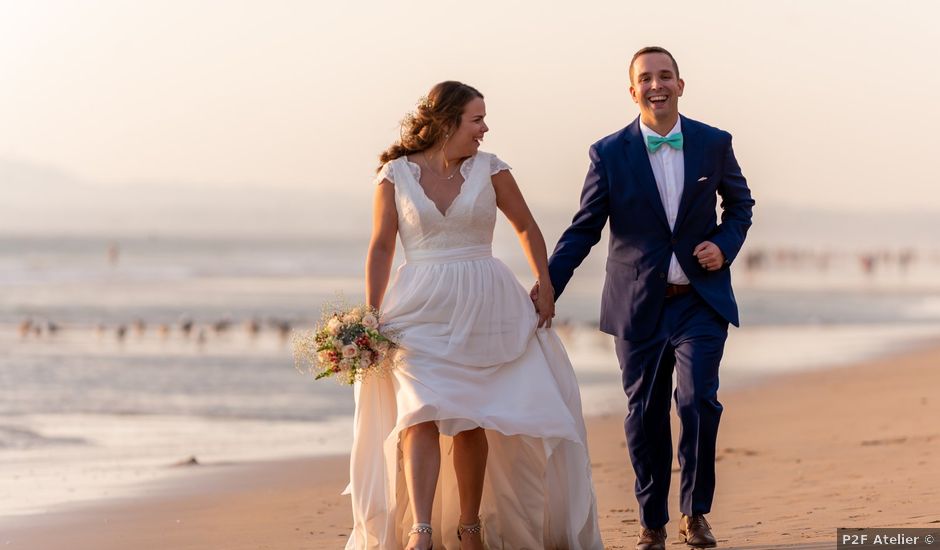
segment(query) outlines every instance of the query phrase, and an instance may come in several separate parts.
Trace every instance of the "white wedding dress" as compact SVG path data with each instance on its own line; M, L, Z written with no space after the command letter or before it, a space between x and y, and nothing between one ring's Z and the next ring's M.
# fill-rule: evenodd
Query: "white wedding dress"
M456 531L459 515L457 487L452 461L452 436L467 429L485 427L489 448L481 510L485 545L492 550L602 549L578 386L571 364L559 339L552 329L537 329L537 316L527 292L503 263L492 256L491 245L498 207L490 176L509 167L493 155L481 152L463 162L460 170L465 182L444 215L419 186L420 168L403 157L385 164L376 181L387 179L394 184L400 235L406 258L391 283L384 304L382 328L396 334L400 344L399 361L390 375L371 377L355 386L356 407L348 492L352 498L354 526L346 550L400 550L406 542L413 518L401 464L400 431L419 422L436 421L441 434L441 470L432 515L434 549L459 549Z

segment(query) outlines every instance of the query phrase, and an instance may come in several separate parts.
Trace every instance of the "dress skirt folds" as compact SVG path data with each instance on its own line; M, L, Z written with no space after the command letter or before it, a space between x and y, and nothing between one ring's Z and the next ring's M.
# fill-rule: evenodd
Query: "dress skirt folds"
M460 548L455 534L460 512L452 455L453 435L465 430L484 427L489 447L481 511L485 545L491 549L601 549L579 389L572 366L556 333L548 328L537 329L537 317L527 292L503 263L492 256L490 240L480 243L430 248L405 245L406 262L398 269L385 300L381 330L390 332L400 343L395 368L387 375L370 377L355 386L356 406L348 492L352 498L354 527L345 548L393 550L404 548L413 519L402 468L400 437L402 429L433 420L441 432L441 468L432 515L434 548L448 550ZM401 216L406 185L411 192L420 190L416 179L406 180L414 172L402 162L391 175ZM474 175L489 183L489 171L476 168L484 163L477 157L461 192L473 192Z

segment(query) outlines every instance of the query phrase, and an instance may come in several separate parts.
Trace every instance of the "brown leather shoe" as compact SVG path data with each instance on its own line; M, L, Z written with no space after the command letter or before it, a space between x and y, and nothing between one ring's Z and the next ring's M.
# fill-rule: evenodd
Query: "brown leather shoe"
M716 539L711 531L711 527L703 515L699 515L687 516L683 513L680 520L679 533L680 539L690 546L698 548L711 548L717 545Z
M643 528L638 538L636 546L636 550L665 550L665 543L667 535L665 527L655 529Z

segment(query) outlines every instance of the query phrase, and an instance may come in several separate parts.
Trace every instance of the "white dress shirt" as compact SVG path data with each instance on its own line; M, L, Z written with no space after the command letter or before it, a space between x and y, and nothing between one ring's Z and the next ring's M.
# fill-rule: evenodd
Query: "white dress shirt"
M652 170L670 229L674 230L679 207L684 187L684 155L682 150L675 149L664 143L655 153L647 151ZM671 257L666 281L670 284L689 284L689 280L679 264L674 252ZM681 119L679 119L669 133L665 136L660 136L640 121L640 129L646 145L648 136L667 137L681 132Z

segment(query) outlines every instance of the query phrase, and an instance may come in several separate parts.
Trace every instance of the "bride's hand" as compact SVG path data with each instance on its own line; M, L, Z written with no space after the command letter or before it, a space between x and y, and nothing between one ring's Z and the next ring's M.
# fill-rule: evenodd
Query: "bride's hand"
M552 324L552 319L555 315L554 290L550 282L544 284L537 282L530 293L530 297L533 299L534 305L539 317L538 328L544 327L550 328Z

